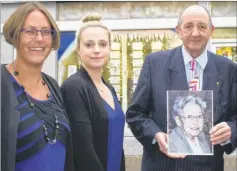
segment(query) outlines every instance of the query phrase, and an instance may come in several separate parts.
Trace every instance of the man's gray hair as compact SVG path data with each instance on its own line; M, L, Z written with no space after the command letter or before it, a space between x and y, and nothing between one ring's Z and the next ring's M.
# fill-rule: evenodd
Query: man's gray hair
M180 14L178 18L178 26L181 26L182 22L183 13L185 12L187 8L191 7L192 6L189 6L185 7L185 8ZM206 12L208 14L209 22L209 26L212 26L213 24L210 12L204 7L200 5L196 5L202 7Z
M173 116L180 116L183 111L183 110L185 106L186 105L190 103L196 104L200 106L201 110L204 112L207 106L205 101L204 101L199 97L195 97L192 95L188 95L190 96L184 96L186 97L183 96L177 97L174 103L173 110Z

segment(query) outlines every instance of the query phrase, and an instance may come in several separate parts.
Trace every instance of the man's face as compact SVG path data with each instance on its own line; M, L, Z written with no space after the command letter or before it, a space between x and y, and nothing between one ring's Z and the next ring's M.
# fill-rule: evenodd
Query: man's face
M203 114L200 106L196 104L192 103L187 103L183 109L183 112L181 117L180 115L181 122L181 126L184 130L187 136L192 139L198 136L202 130L203 128L204 122L203 118Z
M214 27L210 25L210 23L208 15L206 12L189 11L184 13L182 17L182 21L180 25L176 27L176 29L179 35L183 42L183 44L188 53L194 58L195 58L201 55L205 49L214 29Z

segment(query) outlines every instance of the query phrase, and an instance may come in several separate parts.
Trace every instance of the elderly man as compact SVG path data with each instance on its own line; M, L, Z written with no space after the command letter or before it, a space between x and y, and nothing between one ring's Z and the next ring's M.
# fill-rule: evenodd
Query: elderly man
M181 13L176 30L183 42L183 45L174 49L152 53L146 57L131 104L127 111L126 119L134 135L143 146L144 148L142 163L142 171L224 171L224 165L223 156L224 152L228 154L232 152L236 149L236 142L237 138L236 131L237 105L236 97L237 91L236 78L237 80L236 66L234 62L224 57L212 53L205 48L212 34L214 29L209 12L204 8L198 5L194 5L188 7ZM166 98L167 90L213 90L213 95L214 119L213 117L214 126L210 132L210 140L214 147L214 156L186 156L174 154L168 154L167 147L167 109ZM195 77L197 85L189 87L189 84Z
M204 115L207 105L206 107L206 102L204 101L199 97L195 97L191 95L188 95L190 96L176 98L173 109L173 119L174 119L177 126L173 128L168 138L169 145L168 149L169 153L174 153L191 154L198 155L207 154L211 154L211 145L210 141L207 140L207 135L203 132L204 122Z

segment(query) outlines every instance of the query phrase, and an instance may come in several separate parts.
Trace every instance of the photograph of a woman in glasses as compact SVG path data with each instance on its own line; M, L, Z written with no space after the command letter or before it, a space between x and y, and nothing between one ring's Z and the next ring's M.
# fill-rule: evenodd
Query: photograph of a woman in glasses
M168 149L169 153L185 154L190 155L212 155L212 146L208 136L209 129L206 126L210 120L207 121L205 118L212 118L210 115L213 113L207 108L211 108L212 103L208 102L201 97L197 94L189 94L182 96L177 96L171 105L170 109L170 113L169 120L173 120L173 128L169 129L168 144Z

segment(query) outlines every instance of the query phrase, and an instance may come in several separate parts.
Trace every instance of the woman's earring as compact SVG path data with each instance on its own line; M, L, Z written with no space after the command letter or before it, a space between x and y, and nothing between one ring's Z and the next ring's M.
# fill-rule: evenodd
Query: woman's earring
M76 56L76 61L78 65L79 68L81 65L81 60L79 55Z

